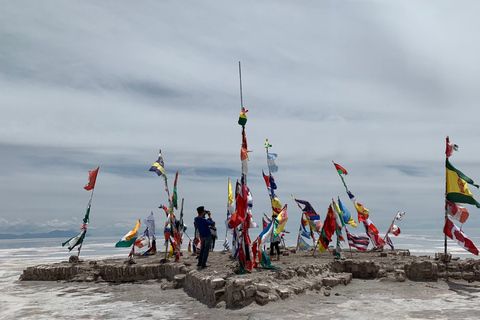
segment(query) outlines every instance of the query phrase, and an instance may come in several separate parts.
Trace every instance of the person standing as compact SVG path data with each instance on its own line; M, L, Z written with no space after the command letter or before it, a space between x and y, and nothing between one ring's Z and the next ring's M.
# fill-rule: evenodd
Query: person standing
M200 206L196 209L198 214L194 221L201 238L201 245L199 257L197 266L200 268L205 268L209 253L210 248L212 240L212 234L209 226L213 226L214 224L213 220L212 220L210 211L205 211L204 206ZM208 219L205 218L205 215L208 215Z

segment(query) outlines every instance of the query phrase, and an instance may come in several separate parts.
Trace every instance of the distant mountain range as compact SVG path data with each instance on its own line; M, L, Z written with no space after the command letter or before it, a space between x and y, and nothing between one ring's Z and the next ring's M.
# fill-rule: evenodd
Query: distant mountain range
M0 239L21 239L42 238L69 238L77 235L79 231L71 230L64 231L60 230L56 230L46 233L34 233L12 234L0 234Z

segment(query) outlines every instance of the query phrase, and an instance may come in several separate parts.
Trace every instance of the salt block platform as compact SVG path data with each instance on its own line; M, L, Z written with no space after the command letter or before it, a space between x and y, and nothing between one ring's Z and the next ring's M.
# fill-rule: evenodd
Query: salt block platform
M239 275L238 261L232 259L227 252L210 252L206 268L198 269L196 256L190 253L184 253L179 262L175 262L171 259L163 259L164 253L148 256L135 256L133 260L123 259L108 259L92 261L84 261L73 256L67 261L51 264L44 264L25 268L19 280L24 281L110 282L136 282L155 279L168 279L167 283L161 284L163 289L176 289L183 288L189 295L210 306L233 308L245 306L253 302L262 305L303 293L307 290L315 290L328 296L332 287L339 285L348 285L352 278L367 279L376 279L393 282L416 281L433 281L453 279L461 279L471 282L480 280L480 260L470 259L452 259L450 255L438 254L434 257L424 256L411 256L409 250L370 250L366 252L344 250L344 259L337 259L332 248L323 253L316 251L296 252L291 248L283 251L278 261L271 256L272 265L280 268L279 270L265 269L260 266L248 273Z

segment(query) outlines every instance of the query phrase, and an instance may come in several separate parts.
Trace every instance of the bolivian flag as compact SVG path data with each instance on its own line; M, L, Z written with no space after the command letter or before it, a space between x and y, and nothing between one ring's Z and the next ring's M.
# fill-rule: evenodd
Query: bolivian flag
M120 241L116 243L115 247L129 247L136 241L137 237L137 232L139 228L141 223L139 219L134 229L127 233Z
M468 184L472 185L479 188L479 185L475 184L474 181L455 168L449 161L447 157L446 162L446 186L447 200L454 202L461 203L466 203L474 205L478 208L480 208L480 203L476 201L474 196L468 188Z

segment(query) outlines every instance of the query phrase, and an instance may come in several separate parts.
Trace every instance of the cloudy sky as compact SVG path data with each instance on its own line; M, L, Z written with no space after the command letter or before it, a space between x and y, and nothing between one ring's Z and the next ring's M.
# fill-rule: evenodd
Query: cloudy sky
M123 235L153 210L159 225L166 219L158 206L167 202L163 180L148 170L162 149L171 190L175 172L179 172L178 195L185 200L186 223L191 225L197 205L205 205L219 222L225 219L228 177L234 184L241 174L240 152L241 128L237 123L240 110L239 64L241 60L244 105L249 111L246 129L250 153L248 181L254 198L254 219L260 224L263 213L270 212L268 195L260 173L267 169L264 142L267 137L278 155L276 177L279 199L290 206L287 230L296 231L301 213L289 195L310 201L323 219L331 199L339 196L353 213L354 209L331 162L339 162L349 173L345 181L360 203L369 209L374 223L385 232L398 209L407 213L400 225L403 232L417 232L423 228L443 229L445 177L445 136L461 147L450 161L475 181L480 181L480 125L480 62L478 2L474 1L244 1L236 3L220 1L80 1L1 1L0 6L0 233L44 232L79 228L91 193L84 190L89 170L100 167L93 200L89 230L96 235ZM464 226L465 232L480 222L479 210L469 206L471 217ZM480 191L472 187L472 192L480 197Z

